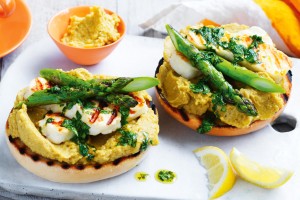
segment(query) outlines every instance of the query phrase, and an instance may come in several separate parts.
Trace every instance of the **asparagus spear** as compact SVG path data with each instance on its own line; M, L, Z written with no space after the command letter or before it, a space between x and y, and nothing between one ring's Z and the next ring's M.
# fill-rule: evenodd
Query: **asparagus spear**
M32 107L36 106L54 104L58 104L66 102L76 101L78 99L86 99L95 96L95 92L94 90L90 90L86 88L81 88L59 87L55 86L55 87L49 89L37 91L35 92L31 95L24 101L19 103L16 107L17 108L21 107L21 106L24 102L28 107Z
M122 77L114 79L94 79L87 81L85 81L76 77L63 72L63 71L52 69L45 68L40 71L40 75L44 78L55 84L59 85L75 87L86 87L95 89L100 92L111 93L125 93L139 91L147 89L156 86L160 82L156 78L148 77L142 77L130 78Z
M253 104L247 99L243 97L235 90L233 88L224 78L222 74L217 70L214 67L209 61L208 62L202 53L194 46L178 32L172 27L170 25L166 25L167 32L170 36L175 48L189 59L194 67L201 71L205 76L209 77L208 79L213 86L219 91L226 101L235 105L239 108L240 111L252 116L256 116L257 112Z
M121 93L125 93L137 91L147 89L154 86L158 84L158 80L154 78L148 77L126 78L123 77L114 79L94 79L87 81L81 79L63 72L59 70L51 69L44 69L40 71L40 75L51 82L60 86L55 86L49 89L35 92L25 101L16 106L17 109L24 103L29 107L51 104L57 104L67 102L74 101L78 99L85 99L93 97L104 100L106 102L125 107L133 107L138 104L132 97L128 95L120 94Z
M58 104L62 103L75 101L79 99L84 100L93 97L100 99L106 102L125 107L133 107L137 105L137 101L129 95L121 94L115 94L99 93L95 90L86 88L76 88L62 87L60 88L55 85L56 91L53 91L53 88L49 89L43 90L38 91L29 96L27 100L18 104L15 108L20 108L23 103L30 107L53 104Z
M91 86L92 85L88 82L71 75L68 74L62 71L48 68L43 68L45 69L40 70L40 76L53 83L56 85L74 87L83 87L90 88Z
M251 86L256 89L264 92L285 93L285 90L279 85L275 83L268 79L261 77L256 73L243 67L236 65L235 65L223 58L219 56L212 52L202 51L200 50L204 57L208 58L213 63L215 68L220 71L224 74L230 77L235 80L239 81L250 86ZM218 62L214 62L210 59L214 59ZM211 55L206 55L209 53Z

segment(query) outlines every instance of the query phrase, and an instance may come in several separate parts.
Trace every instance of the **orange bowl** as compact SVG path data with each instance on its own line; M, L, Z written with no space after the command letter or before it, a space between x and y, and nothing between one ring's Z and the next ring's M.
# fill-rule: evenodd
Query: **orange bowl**
M81 17L83 17L90 13L90 6L79 6L67 9L60 12L50 19L48 26L48 32L50 36L58 47L64 54L68 58L75 63L82 65L92 65L98 63L109 55L117 46L124 36L126 31L126 26L122 18L119 15L120 22L118 27L118 31L120 34L120 38L116 41L110 44L101 47L89 48L83 48L70 46L62 43L61 39L66 32L70 21L70 17L75 15ZM107 14L113 14L111 10L104 9Z

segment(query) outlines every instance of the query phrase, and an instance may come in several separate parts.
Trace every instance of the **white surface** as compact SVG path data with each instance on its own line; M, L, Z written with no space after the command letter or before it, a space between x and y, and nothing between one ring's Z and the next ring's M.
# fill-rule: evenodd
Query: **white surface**
M117 177L106 180L88 184L61 184L49 182L33 175L24 169L11 157L5 142L5 123L18 91L28 84L30 80L38 75L39 70L45 67L69 69L79 67L66 59L58 50L50 39L45 39L34 44L24 51L8 69L0 85L0 127L2 131L0 138L0 145L2 149L0 153L0 186L15 193L28 194L59 198L90 199L102 198L107 199L114 199L118 197L122 199L144 198L153 199L198 199L203 200L207 199L207 193L205 172L200 166L192 152L195 148L207 145L219 146L228 154L233 146L250 157L265 164L284 167L295 170L295 174L288 183L280 188L272 190L267 190L256 187L239 179L233 189L220 199L227 200L266 200L270 199L275 200L287 199L292 200L300 200L300 183L300 133L298 124L294 131L287 133L278 133L269 126L258 132L244 136L228 138L201 135L181 125L166 114L158 104L154 96L154 89L149 90L158 108L160 117L160 144L152 148L147 158L138 166L127 173ZM158 62L162 56L163 44L162 40L130 36L126 36L114 52L100 64L86 68L93 73L102 73L119 76L142 76L146 75L153 76ZM154 173L160 169L167 169L175 171L179 179L173 184L161 184L154 179ZM300 94L294 91L285 112L285 113L294 116L299 122L300 116L298 103L300 98ZM300 60L294 60L293 81L294 86L300 85ZM150 174L150 178L145 182L139 182L134 179L134 174L139 171L144 171Z

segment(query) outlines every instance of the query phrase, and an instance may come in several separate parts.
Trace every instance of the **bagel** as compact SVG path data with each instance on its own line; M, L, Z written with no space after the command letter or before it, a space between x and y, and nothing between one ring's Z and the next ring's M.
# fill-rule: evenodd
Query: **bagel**
M151 145L157 145L159 128L158 123L158 116L156 108L152 101L150 96L144 91L129 93L134 97L144 98L145 101L138 100L138 107L145 103L145 111L135 118L130 120L120 128L105 135L103 134L93 135L89 134L87 142L88 146L88 153L94 154L91 159L81 153L81 146L73 140L75 136L60 143L54 143L47 134L45 136L44 129L38 124L49 114L57 114L47 111L44 105L40 106L30 107L23 103L20 108L18 106L26 94L26 88L18 92L14 107L11 112L6 123L6 141L12 155L20 165L32 173L40 177L54 182L67 183L85 183L97 181L123 174L139 164L144 159L148 152ZM65 73L86 80L93 78L105 78L106 76L93 75L83 69L76 69ZM129 143L122 144L121 141L122 134L120 129L129 131L134 135L136 144L129 146ZM87 113L84 106L82 106L82 114ZM100 113L96 120L105 120L105 116L100 119ZM51 119L49 123L58 124L55 120ZM63 111L59 116L65 116L67 111ZM100 101L99 109L105 109ZM111 120L117 121L117 117ZM92 128L89 128L90 134ZM84 120L81 116L80 120ZM65 126L60 125L60 128Z
M50 181L64 183L84 183L93 182L117 176L126 172L138 165L144 158L148 150L144 152L139 152L135 154L125 157L120 158L112 162L107 163L102 165L97 163L88 165L78 164L71 165L67 163L49 159L33 152L18 138L13 138L7 134L6 140L10 151L12 155L17 161L20 165L30 172L42 178L46 179ZM6 126L9 126L8 122ZM8 130L6 129L6 130L8 134Z
M276 119L283 111L289 99L292 86L291 72L290 70L292 64L288 57L274 47L273 43L267 34L261 29L257 27L248 27L244 25L232 24L217 27L217 29L223 28L226 32L223 37L241 37L240 40L247 38L247 34L253 34L253 31L257 31L266 43L262 43L258 51L263 53L263 55L270 56L270 60L275 59L277 63L268 62L261 61L257 64L250 64L245 61L240 62L243 66L280 85L285 90L284 94L263 92L234 80L225 76L225 80L227 80L237 88L242 96L249 99L255 107L258 106L258 114L253 117L245 114L229 103L226 104L225 111L221 110L214 110L212 96L215 90L202 94L193 92L190 86L205 78L205 76L197 71L188 61L186 57L178 52L173 45L169 36L165 40L163 58L160 60L154 76L160 80L160 84L156 88L156 95L160 103L166 112L178 121L190 128L198 131L207 113L214 115L214 125L206 134L217 136L235 136L247 134L258 130L264 127ZM203 24L199 24L195 26L189 26L181 30L181 34L196 47L202 51L206 48L204 36L199 35L195 30L205 28ZM220 56L232 61L232 54L228 50L220 48L213 43L209 48L214 50ZM213 25L209 25L205 30L216 27ZM266 57L262 57L261 59L266 59Z
M209 132L205 133L209 135L220 136L235 136L247 134L258 130L263 128L278 118L283 111L289 99L291 86L291 73L286 74L286 78L290 84L289 85L289 91L281 96L284 101L284 106L271 118L266 120L262 120L254 121L249 127L243 128L238 128L231 126L227 125L223 126L214 126ZM183 109L179 109L171 106L162 92L161 88L158 86L156 86L156 96L160 104L167 113L175 119L184 125L196 131L200 126L202 124L202 120L201 116L194 115L187 112ZM164 62L162 58L156 70L155 76L156 76L162 63Z

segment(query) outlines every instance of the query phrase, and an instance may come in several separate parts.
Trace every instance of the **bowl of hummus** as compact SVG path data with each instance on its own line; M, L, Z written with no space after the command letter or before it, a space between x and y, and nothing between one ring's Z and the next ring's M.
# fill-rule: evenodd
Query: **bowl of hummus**
M126 26L122 18L115 13L107 9L97 6L78 6L72 8L66 9L60 12L50 19L48 26L48 33L58 47L66 57L75 63L82 65L93 65L98 63L108 56L117 46L122 39L126 31Z

